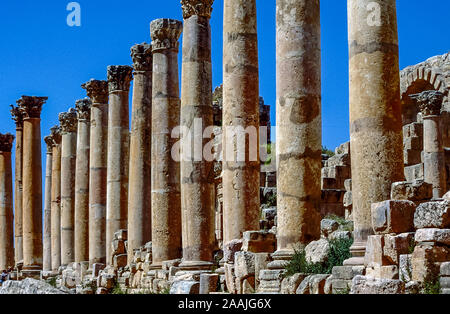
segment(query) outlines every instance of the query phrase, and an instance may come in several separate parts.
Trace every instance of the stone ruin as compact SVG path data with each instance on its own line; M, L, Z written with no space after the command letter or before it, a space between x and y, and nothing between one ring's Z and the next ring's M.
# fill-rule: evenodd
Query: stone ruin
M341 145L331 154L323 154L321 145L320 32L320 2L279 0L277 28L277 131L275 143L270 143L270 108L259 95L255 0L225 1L224 22L224 83L212 92L209 22L213 0L182 0L183 20L159 19L151 22L151 44L143 43L131 47L132 66L108 66L106 81L92 80L82 85L89 98L77 101L75 107L59 115L60 122L44 140L47 145L44 192L41 185L40 114L47 97L23 96L10 111L16 123L15 175L12 183L11 157L14 135L0 134L0 269L10 269L10 280L0 288L0 293L46 293L117 294L121 293L222 294L276 293L285 294L383 294L450 293L450 106L448 97L450 85L450 54L436 56L420 64L399 71L395 0L384 1L383 8L391 13L384 16L379 31L367 26L365 13L357 9L356 3L370 0L349 0L350 84L350 141ZM238 145L233 137L226 137L228 126L266 127L267 142L259 142L260 148L272 150L271 162L229 160L224 157L228 149ZM188 154L189 149L195 150L188 136L181 138L181 161L174 160L170 149L177 141L168 135L179 125L190 128L198 118L203 122L202 130L212 125L212 152L215 158L197 160ZM345 260L331 265L330 253L338 241L352 242ZM183 45L183 79L178 81L179 39L183 31L185 38ZM304 264L305 272L295 268L295 262ZM131 107L128 101L130 91L133 95ZM130 106L132 119L128 121Z

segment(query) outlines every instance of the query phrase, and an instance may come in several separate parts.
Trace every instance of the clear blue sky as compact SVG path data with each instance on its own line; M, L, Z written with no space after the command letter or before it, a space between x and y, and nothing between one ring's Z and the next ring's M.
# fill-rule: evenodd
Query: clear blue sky
M0 67L0 132L14 132L15 128L9 113L9 104L13 104L23 94L29 95L48 96L49 100L42 111L42 136L48 135L50 127L58 123L58 113L66 110L86 94L79 86L91 78L106 79L106 65L131 64L130 47L137 43L150 42L149 25L151 20L162 17L182 19L180 0L79 0L82 11L82 27L69 27L66 23L68 0L38 1L34 0L0 1L0 28L1 32ZM348 65L346 0L322 0L322 42L323 100L323 143L331 149L349 139L348 120ZM398 10L401 68L418 63L430 57L449 51L449 22L450 0L397 0ZM272 123L275 124L275 0L257 0L259 32L259 46L261 94L272 107ZM215 0L212 22L213 85L217 87L222 81L222 30L223 0ZM43 143L43 157L45 157L45 147Z

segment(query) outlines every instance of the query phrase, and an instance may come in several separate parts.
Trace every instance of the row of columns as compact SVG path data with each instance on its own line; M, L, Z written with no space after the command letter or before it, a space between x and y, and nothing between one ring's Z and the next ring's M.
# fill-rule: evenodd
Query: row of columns
M110 247L115 231L129 229L129 262L137 248L152 240L153 268L160 268L163 261L183 257L181 269L203 269L212 267L212 254L215 248L214 229L214 162L195 156L199 137L203 148L209 140L202 137L207 127L213 124L210 20L213 0L181 0L184 23L166 18L151 22L152 45L142 44L133 47L134 80L131 134L129 134L128 98L133 68L126 66L108 66L108 81L91 81L83 85L90 99L77 102L77 109L60 115L61 129L52 129L47 158L46 178L53 183L46 187L45 224L44 249L52 251L44 253L44 267L53 269L71 262L111 263L112 253ZM296 247L305 245L320 236L321 106L320 0L277 0L277 165L278 205L277 250L269 267L276 269L292 256ZM399 82L398 43L395 0L387 0L377 4L379 16L370 21L371 0L349 0L350 123L355 230L355 242L352 248L353 257L346 264L361 264L368 235L372 234L370 204L389 199L391 183L404 180ZM257 128L259 124L259 96L256 0L224 0L224 63L223 146L226 156L237 153L237 136L228 133L227 127ZM15 162L22 164L23 175L16 170L16 194L23 190L22 203L16 205L16 214L23 210L23 249L24 269L33 269L42 263L42 247L40 230L40 146L39 114L44 98L23 98L19 103L24 125L17 123L17 152L22 154ZM231 161L226 158L223 163L224 243L242 237L243 231L259 229L259 160ZM181 123L180 161L173 160L171 148L176 144L171 133ZM181 32L183 32L181 99L179 93L177 57ZM429 147L431 160L439 159L441 148ZM16 260L20 255L20 235L16 239ZM244 155L250 158L249 144ZM203 124L195 128L197 120Z

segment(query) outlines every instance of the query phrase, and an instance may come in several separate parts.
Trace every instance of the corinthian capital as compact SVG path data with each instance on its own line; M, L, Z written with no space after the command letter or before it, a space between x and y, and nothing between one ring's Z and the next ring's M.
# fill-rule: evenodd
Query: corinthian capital
M179 43L178 41L182 32L183 27L182 22L177 20L171 19L157 19L152 21L150 25L150 29L152 41L152 45L153 51L168 49L173 49L178 51L179 47Z
M47 146L47 153L52 153L52 149L54 145L54 143L53 139L51 135L44 137L44 140Z
M51 128L50 128L52 140L53 140L53 145L57 145L61 144L61 130L60 126L55 126Z
M135 71L152 71L152 59L153 61L152 54L152 47L151 45L146 43L141 43L143 44L138 44L133 46L131 49L131 55L133 63L133 66Z
M76 108L78 119L78 120L82 120L89 121L90 119L90 114L91 110L92 102L89 98L84 98L86 99L77 100L76 103Z
M187 19L194 15L209 18L211 17L212 9L212 7L214 0L181 0L182 9L183 13L183 19Z
M25 96L22 96L17 102L17 104L23 116L23 119L36 118L40 118L40 116L43 104L48 100L48 97Z
M103 104L107 104L108 102L108 83L107 81L97 80L92 79L88 82L81 85L82 88L86 90L88 97L91 98L92 102L94 103Z
M64 112L59 114L59 119L62 133L69 133L76 132L77 130L77 114L75 109L74 108L70 108L68 112Z
M107 71L108 80L109 88L109 92L118 91L128 91L130 88L130 84L133 78L132 74L133 68L129 66L108 66Z
M21 111L19 107L16 107L12 105L10 105L12 109L11 110L12 119L15 121L17 129L18 128L22 128L23 126L23 122L24 116L22 111Z
M11 152L14 139L15 138L13 134L8 133L6 134L0 134L0 152Z
M421 93L412 95L409 96L414 100L415 100L423 116L438 115L440 114L443 101L445 95L441 92L433 90L425 91Z

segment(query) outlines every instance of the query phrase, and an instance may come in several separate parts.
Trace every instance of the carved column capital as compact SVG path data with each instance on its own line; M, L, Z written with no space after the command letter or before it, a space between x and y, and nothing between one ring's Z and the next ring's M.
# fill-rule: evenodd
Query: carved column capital
M90 121L90 114L91 110L92 102L89 98L84 98L86 99L77 100L76 102L76 106L77 116L79 121Z
M41 110L42 112L42 107L48 99L48 97L25 96L22 96L17 102L18 107L22 114L24 119L36 118L40 118Z
M178 41L182 32L183 26L182 22L177 20L171 19L157 19L152 21L150 25L150 29L152 41L152 46L153 52L158 50L171 49L178 51L179 47L179 43Z
M110 93L116 91L129 91L131 82L133 78L132 74L133 68L129 66L108 66L107 71L109 90Z
M152 52L152 48L151 44L144 43L140 44L137 44L131 47L131 55L133 63L134 71L137 72L152 71L153 61Z
M6 134L0 134L0 152L11 152L12 150L13 143L15 136L9 133Z
M444 94L441 92L433 90L425 91L421 93L417 94L409 95L416 102L419 107L420 111L424 117L434 115L440 115L442 105L444 97Z
M53 137L50 135L45 137L44 136L44 140L47 146L47 154L51 154L52 153L52 149L54 145Z
M60 145L61 143L61 130L60 126L55 126L51 128L50 128L52 140L53 140L53 146Z
M212 7L214 0L181 0L182 9L183 13L183 19L187 19L194 15L199 15L197 16L205 17L209 19L211 16L212 11Z
M63 134L77 132L77 113L75 109L74 108L70 108L68 112L64 112L59 114L59 119L61 127L61 130Z
M23 128L23 121L24 117L22 112L19 107L16 107L12 105L10 105L12 109L10 110L12 117L16 124L16 128Z
M86 90L88 97L92 99L92 103L107 104L108 102L108 93L109 95L108 87L108 83L107 81L97 80L92 79L86 83L82 84L81 87Z

